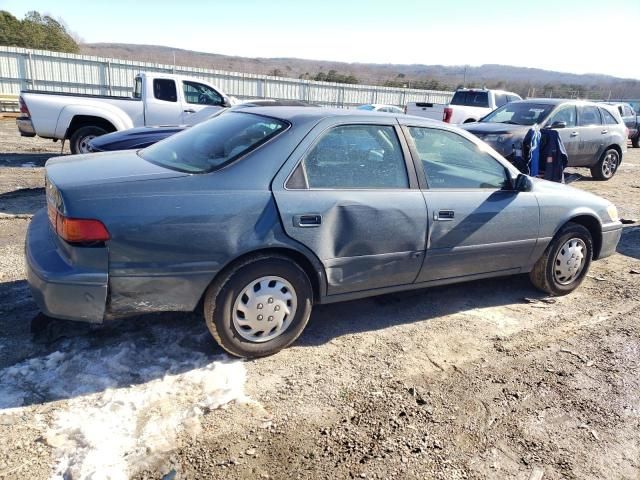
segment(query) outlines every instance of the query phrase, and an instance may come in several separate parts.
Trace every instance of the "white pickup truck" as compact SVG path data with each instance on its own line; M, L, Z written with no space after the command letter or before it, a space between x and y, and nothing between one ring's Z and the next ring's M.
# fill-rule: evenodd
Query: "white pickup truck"
M459 89L455 93L450 103L446 105L429 103L413 102L408 104L406 110L407 114L420 116L445 121L443 122L458 124L475 122L482 118L494 110L509 102L522 99L515 93L498 90L478 89Z
M133 97L125 97L34 91L23 91L19 97L20 115L17 119L17 126L22 136L38 136L56 141L69 139L72 153L84 153L88 151L88 141L103 134L135 127L165 125L190 125L201 121L216 110L231 106L232 100L218 88L201 80L183 76L158 73L140 73L135 78Z

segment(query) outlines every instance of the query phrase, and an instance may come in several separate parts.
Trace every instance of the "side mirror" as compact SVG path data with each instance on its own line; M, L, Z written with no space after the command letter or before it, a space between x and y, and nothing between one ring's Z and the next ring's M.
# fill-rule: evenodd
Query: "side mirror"
M227 97L223 97L223 99L221 105L222 107L227 108L228 108L232 106L231 100Z
M566 122L562 121L556 121L549 127L552 129L563 129L567 127L567 126Z
M518 175L513 183L513 190L520 192L528 192L532 190L533 184L529 176L522 173L518 174Z

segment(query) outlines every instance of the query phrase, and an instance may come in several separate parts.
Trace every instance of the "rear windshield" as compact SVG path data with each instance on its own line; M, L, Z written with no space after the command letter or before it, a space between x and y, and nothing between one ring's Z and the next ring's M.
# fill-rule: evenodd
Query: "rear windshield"
M470 106L479 107L489 107L489 101L488 92L484 91L457 91L454 95L450 103L452 105Z
M543 104L524 102L513 102L505 105L492 112L479 121L483 123L502 123L516 125L523 125L530 126L537 123L540 124L545 121L551 111L554 109L555 105L551 104Z
M375 110L375 106L371 105L362 105L358 107L357 108L357 109L362 110L369 110L367 111Z
M287 128L288 124L280 120L254 114L235 112L228 112L166 139L138 152L141 157L155 164L175 170L191 173L207 173L223 167L258 147Z

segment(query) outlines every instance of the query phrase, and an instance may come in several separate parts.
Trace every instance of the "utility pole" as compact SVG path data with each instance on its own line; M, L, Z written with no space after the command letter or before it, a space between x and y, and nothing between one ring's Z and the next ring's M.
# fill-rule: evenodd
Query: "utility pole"
M464 70L463 84L463 88L466 88L466 84L467 70L468 65L465 65Z
M173 51L173 74L177 73L176 72L176 58L175 51Z

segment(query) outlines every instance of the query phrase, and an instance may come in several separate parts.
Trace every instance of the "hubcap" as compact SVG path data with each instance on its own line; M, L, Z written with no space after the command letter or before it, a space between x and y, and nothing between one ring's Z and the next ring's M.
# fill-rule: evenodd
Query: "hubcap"
M555 279L559 284L564 285L570 284L579 276L583 269L585 264L586 244L580 238L572 238L565 243L559 251L555 259L554 272Z
M602 171L603 175L607 178L611 177L615 172L617 168L618 162L618 155L614 152L609 152L605 157L602 164Z
M80 139L78 143L78 151L81 153L87 153L91 152L91 150L89 146L89 142L93 139L97 137L96 135L89 135Z
M297 306L297 299L295 290L287 280L276 276L265 276L249 283L241 292L235 300L232 315L233 325L240 336L252 342L264 342L274 339L286 331L295 315Z

